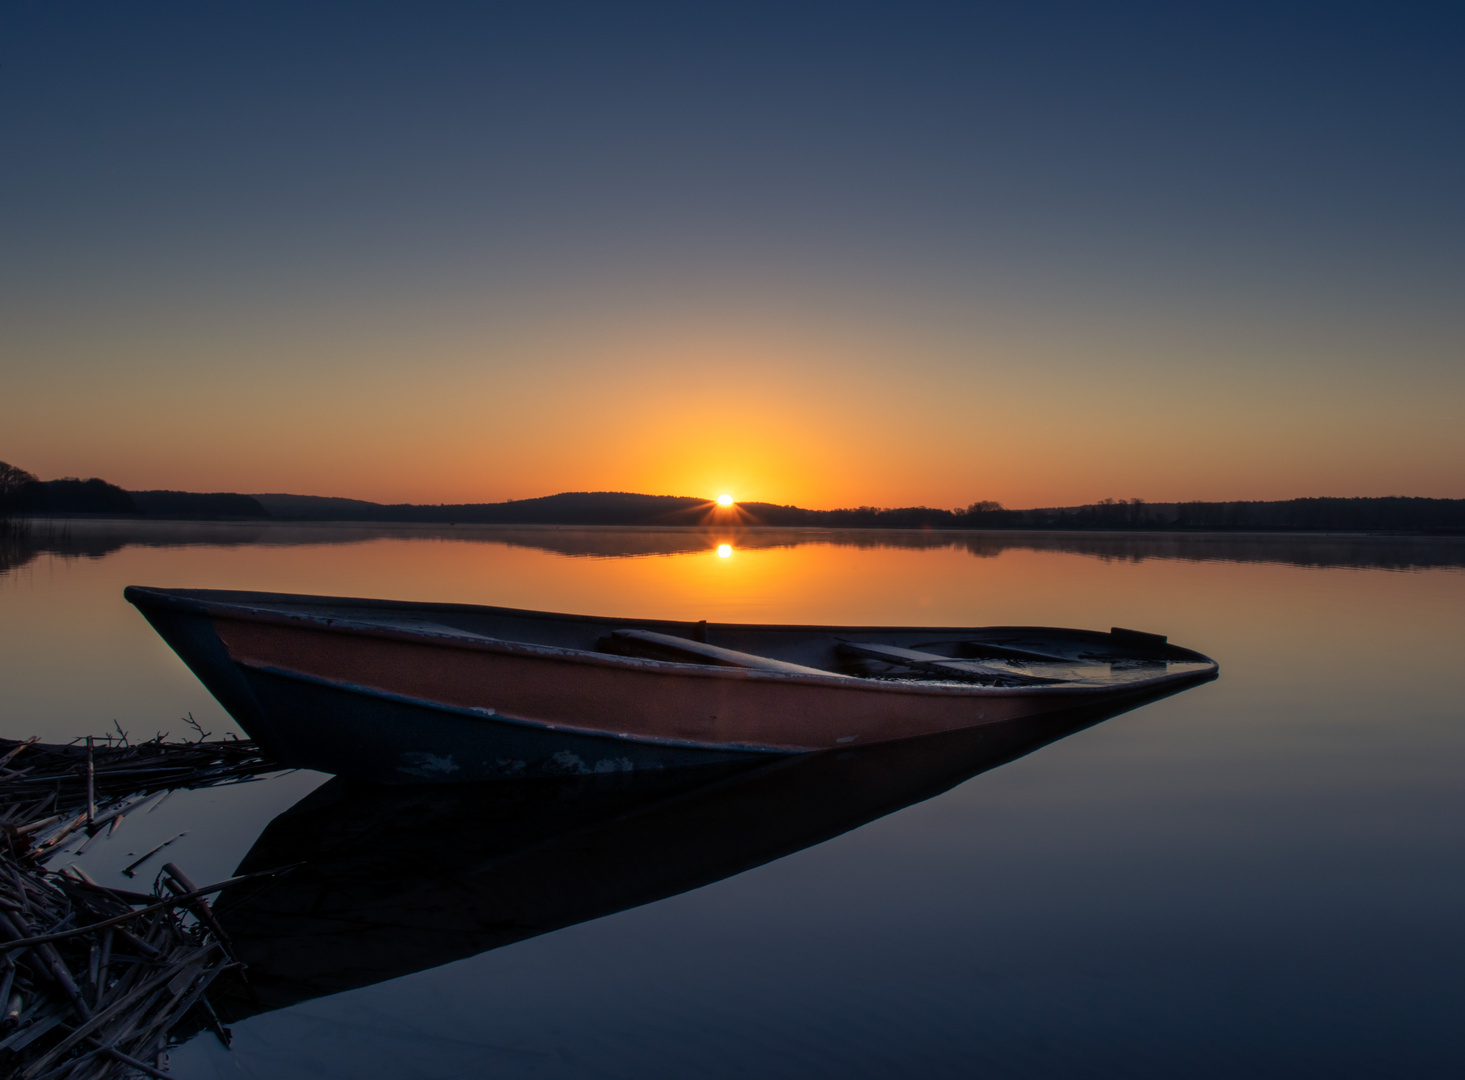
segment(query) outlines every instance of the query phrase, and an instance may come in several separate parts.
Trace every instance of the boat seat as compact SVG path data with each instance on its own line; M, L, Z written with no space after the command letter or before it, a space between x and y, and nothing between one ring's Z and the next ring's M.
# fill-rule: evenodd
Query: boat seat
M961 644L972 653L980 654L972 658L981 660L992 659L1071 663L1075 662L1075 657L983 641L969 640Z
M699 663L787 674L812 675L828 678L846 678L837 673L711 645L682 637L635 629L614 630L601 644L603 649L623 655L666 661Z
M955 659L936 654L890 645L847 641L839 643L839 651L845 654L907 667L949 677L966 679L997 680L1019 685L1031 685L1060 683L1066 680L1030 675L997 665L976 661Z

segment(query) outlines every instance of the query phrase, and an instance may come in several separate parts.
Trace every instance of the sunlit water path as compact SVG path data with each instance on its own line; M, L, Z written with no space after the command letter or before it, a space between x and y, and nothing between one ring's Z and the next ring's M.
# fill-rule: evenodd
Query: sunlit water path
M181 1077L718 1076L1456 1076L1461 1065L1465 902L1465 540L757 532L730 535L636 530L475 530L309 526L72 524L35 528L28 546L6 548L0 583L0 733L59 741L120 726L134 737L181 731L185 713L218 735L230 720L120 595L124 585L237 588L471 602L632 617L814 623L1119 625L1159 632L1221 661L1219 681L1109 720L838 837L702 887L584 922L420 972L269 1011L237 1023L232 1052L203 1037L173 1054ZM186 831L168 851L198 879L227 877L270 822L326 779L296 772L243 787L176 795L73 860L104 881L153 844ZM475 858L473 834L453 837L466 864Z

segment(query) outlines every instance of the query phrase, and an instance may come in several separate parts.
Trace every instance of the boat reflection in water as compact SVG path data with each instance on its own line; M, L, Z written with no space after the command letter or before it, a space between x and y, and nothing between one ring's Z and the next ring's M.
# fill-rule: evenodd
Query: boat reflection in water
M244 858L239 874L302 863L278 878L241 884L222 892L216 910L247 968L250 985L229 987L216 1004L233 1020L409 974L700 887L814 845L909 805L931 798L973 776L1136 706L1132 699L1125 708L1078 711L865 747L780 758L769 762L483 784L385 788L334 778L270 823Z

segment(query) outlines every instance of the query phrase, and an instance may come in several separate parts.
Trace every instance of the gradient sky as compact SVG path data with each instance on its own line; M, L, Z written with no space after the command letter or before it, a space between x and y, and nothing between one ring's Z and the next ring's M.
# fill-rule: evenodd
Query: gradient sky
M0 8L0 457L45 477L99 475L127 487L334 494L388 501L485 501L600 488L746 498L810 505L1059 505L1111 497L1162 500L1389 494L1465 497L1465 12L1442 4L556 4L196 4L8 3Z

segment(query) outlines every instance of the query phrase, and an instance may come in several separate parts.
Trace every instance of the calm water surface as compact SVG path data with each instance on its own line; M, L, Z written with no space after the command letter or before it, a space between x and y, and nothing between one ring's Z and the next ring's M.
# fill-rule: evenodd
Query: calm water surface
M186 713L217 736L232 723L120 595L124 584L236 588L475 602L631 617L831 623L1121 625L1159 632L1221 661L1220 680L1105 721L1006 763L988 749L969 758L982 773L940 794L798 851L848 822L863 762L736 782L719 791L565 790L512 805L342 803L320 774L296 772L233 788L178 794L67 860L113 882L134 853L182 833L168 851L196 880L225 878L241 861L330 841L341 890L370 886L363 852L399 876L380 890L419 920L415 936L366 935L351 965L299 999L236 1022L233 1051L203 1036L172 1055L180 1077L733 1076L970 1076L1011 1077L1458 1076L1465 1065L1465 679L1465 541L766 532L721 535L649 531L86 524L39 528L0 558L0 734L62 740L119 726L135 737L182 730ZM340 943L307 925L301 962ZM476 938L461 925L468 909L502 917ZM936 761L908 761L912 798ZM420 883L401 877L415 843Z

